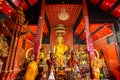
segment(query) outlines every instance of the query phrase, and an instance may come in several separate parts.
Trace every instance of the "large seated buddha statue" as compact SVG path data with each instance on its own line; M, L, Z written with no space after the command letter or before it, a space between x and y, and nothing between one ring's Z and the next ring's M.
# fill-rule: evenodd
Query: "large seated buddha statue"
M57 27L56 33L57 37L57 42L55 46L54 45L54 50L53 51L55 55L56 60L58 67L65 67L65 53L68 49L68 46L65 45L64 42L63 36L65 32L64 27L60 25Z

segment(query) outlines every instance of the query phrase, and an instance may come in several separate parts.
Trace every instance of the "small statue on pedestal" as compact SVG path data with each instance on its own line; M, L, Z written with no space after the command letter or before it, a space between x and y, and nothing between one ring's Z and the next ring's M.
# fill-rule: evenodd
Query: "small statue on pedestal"
M9 47L7 43L7 41L4 35L5 34L0 34L0 56L5 57L7 57L8 53L8 49Z
M45 65L46 63L47 58L46 55L47 57L46 50L45 48L41 48L39 57L40 59L40 63L41 65Z
M87 53L83 50L83 46L81 44L78 52L78 54L80 58L80 63L81 65L85 65L88 64L89 60L88 57L89 57Z

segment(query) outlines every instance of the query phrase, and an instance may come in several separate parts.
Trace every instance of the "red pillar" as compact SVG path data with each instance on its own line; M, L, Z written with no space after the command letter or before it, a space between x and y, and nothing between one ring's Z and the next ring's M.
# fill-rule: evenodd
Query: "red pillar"
M91 79L94 79L94 72L92 67L91 66L91 62L93 62L94 58L94 51L92 38L90 34L89 20L89 16L88 13L86 0L82 0L83 8L83 13L85 21L85 27L86 35L87 49L89 51L90 55L90 63L91 75Z

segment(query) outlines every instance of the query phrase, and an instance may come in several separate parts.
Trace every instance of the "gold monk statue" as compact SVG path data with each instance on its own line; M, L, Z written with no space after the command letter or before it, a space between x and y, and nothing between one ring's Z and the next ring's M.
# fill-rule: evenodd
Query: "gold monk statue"
M64 39L63 41L63 36L62 35L58 35L57 38L57 43L54 47L54 50L56 61L58 65L58 67L65 67L65 53L68 49L68 46L67 46L63 43Z
M41 48L39 57L40 59L40 64L45 65L46 63L47 57L46 59L47 53L46 55L46 50L43 46L43 48Z
M89 59L89 55L84 51L83 46L84 45L80 45L80 47L78 53L80 60L80 64L84 65L88 64L89 60L88 57Z
M71 56L72 57L68 60L67 64L68 68L71 68L71 70L74 70L74 67L77 65L79 69L80 72L81 69L79 63L79 62L76 57L75 53L72 51Z
M100 60L98 51L95 49L94 50L96 53L94 57L94 60L91 64L92 68L93 66L94 74L94 79L99 80L100 80L100 70L102 66L100 63Z
M28 65L24 78L24 80L35 80L35 79L38 74L38 63L36 61L32 60Z

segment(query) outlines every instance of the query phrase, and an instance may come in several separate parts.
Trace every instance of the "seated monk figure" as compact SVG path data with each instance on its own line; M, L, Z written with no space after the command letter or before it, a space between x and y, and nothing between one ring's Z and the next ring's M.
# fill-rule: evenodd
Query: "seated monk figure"
M68 67L72 69L77 65L79 67L79 71L80 69L79 61L75 58L75 54L72 50L71 58L68 60L67 65Z
M56 71L56 62L54 57L53 59L53 53L50 53L50 60L49 58L46 62L48 66L48 73L51 74L49 73L55 69Z
M85 77L85 73L84 72L80 67L79 61L77 59L74 52L72 50L71 58L68 60L67 65L69 69L70 67L70 71L74 71L77 66L78 68L78 69L81 73L81 77L85 78L83 77Z
M65 53L68 49L68 45L67 47L63 42L63 37L64 36L60 35L57 37L57 43L54 47L54 51L57 65L59 67L65 67Z
M36 61L32 60L28 65L24 78L24 80L35 80L35 79L38 74L38 63Z

